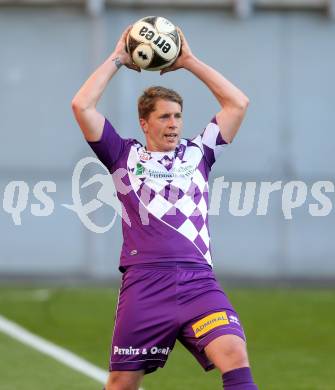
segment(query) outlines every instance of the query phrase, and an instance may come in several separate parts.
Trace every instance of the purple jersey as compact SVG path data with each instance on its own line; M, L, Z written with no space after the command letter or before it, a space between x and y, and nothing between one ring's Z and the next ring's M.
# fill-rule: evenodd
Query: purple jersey
M120 269L134 264L176 261L212 264L210 249L210 238L208 226L208 176L212 166L226 143L221 136L215 117L206 127L202 133L193 139L181 139L179 144L175 150L170 152L149 152L141 143L134 139L122 139L106 118L101 140L89 143L96 155L112 174L118 197L122 204L123 212L122 217L123 243L120 262Z

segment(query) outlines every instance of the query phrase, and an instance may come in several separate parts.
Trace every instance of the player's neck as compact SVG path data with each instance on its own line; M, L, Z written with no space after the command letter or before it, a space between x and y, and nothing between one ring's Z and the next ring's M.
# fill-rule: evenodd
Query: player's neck
M154 147L144 146L146 152L151 153L164 153L169 154L173 152L175 152L176 148L176 147L172 149L166 150L161 149Z

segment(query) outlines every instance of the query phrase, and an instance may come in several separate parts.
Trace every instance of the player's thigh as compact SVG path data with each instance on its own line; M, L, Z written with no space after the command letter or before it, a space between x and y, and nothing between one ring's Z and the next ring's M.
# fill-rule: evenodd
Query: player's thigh
M144 374L144 370L139 370L137 371L114 371L110 372L105 389L106 390L137 390L139 387Z
M205 348L205 353L208 359L223 373L239 368L249 366L249 363L246 345L245 341L240 337L236 335L232 334L225 334L227 335L222 335L212 340Z
M110 362L110 372L121 371L134 371L143 370L147 373L153 372L159 367L163 367L166 362L171 351L174 347L180 324L176 320L176 309L175 286L176 272L174 268L159 267L159 265L147 266L141 264L139 267L133 266L126 271L120 294L113 335Z

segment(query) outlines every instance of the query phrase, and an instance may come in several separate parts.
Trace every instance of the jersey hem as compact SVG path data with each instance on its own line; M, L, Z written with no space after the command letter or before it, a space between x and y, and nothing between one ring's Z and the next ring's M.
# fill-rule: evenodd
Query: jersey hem
M133 258L131 261L122 261L119 266L119 270L122 274L126 271L127 267L132 267L130 266L145 264L147 265L163 263L165 264L170 263L184 263L197 264L206 265L210 267L211 268L213 268L212 264L208 263L205 259L192 258L188 258L184 257L182 258L164 258L148 259L144 259L135 262Z

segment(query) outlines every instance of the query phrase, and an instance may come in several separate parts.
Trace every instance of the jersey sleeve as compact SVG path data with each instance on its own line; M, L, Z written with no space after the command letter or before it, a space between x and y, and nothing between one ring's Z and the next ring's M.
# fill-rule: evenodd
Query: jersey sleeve
M222 152L224 147L227 143L223 138L221 134L220 129L217 123L216 116L211 121L205 128L202 133L193 139L192 138L192 142L198 145L201 149L203 153L205 159L210 169L211 168L219 156Z
M113 165L122 155L126 146L127 140L122 138L117 132L108 120L105 118L104 126L102 135L100 140L92 142L87 141L90 146L100 161L110 170Z

